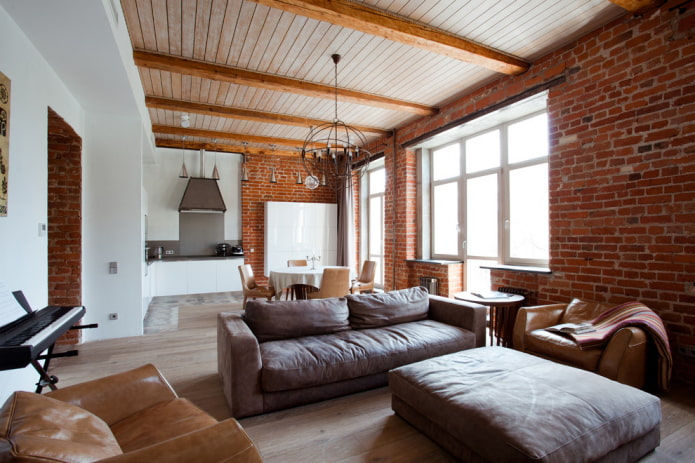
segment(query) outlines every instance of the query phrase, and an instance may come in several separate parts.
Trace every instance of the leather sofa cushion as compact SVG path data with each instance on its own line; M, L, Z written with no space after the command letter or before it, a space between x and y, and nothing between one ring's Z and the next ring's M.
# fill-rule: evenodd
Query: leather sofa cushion
M95 415L77 406L38 394L19 391L10 396L0 411L0 461L15 460L26 462L40 462L51 461L56 462L95 461L122 454L119 444L106 423Z
M354 330L328 335L302 337L296 339L267 342L260 345L263 368L261 375L261 386L264 392L275 392L328 384L350 379L386 372L392 368L431 357L475 347L475 336L473 332L432 320L424 320L374 329Z
M373 328L426 319L429 308L429 297L427 291L424 287L413 287L384 293L352 295L346 296L348 306L350 314L350 324L353 329Z
M244 316L244 320L260 342L292 338L304 336L335 333L350 329L348 318L348 307L345 298L328 298L324 299L285 301L269 301L251 300L247 304Z
M582 350L576 342L565 336L542 329L538 329L527 333L525 341L525 348L527 352L539 354L541 356L590 371L597 371L600 359L603 352L603 348L597 348Z
M159 443L178 436L217 424L217 420L201 410L186 399L178 398L160 403L142 410L112 425L111 429L121 448L125 453Z
M576 298L572 300L563 313L560 323L579 323L591 321L599 315L609 309L611 306L596 302L586 301Z

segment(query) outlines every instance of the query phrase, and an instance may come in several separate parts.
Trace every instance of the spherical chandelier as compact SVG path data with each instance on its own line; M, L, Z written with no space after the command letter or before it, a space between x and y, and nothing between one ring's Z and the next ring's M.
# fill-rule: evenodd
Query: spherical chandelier
M319 125L311 128L301 150L301 159L307 174L304 183L307 188L314 189L320 186L328 186L336 190L344 186L353 177L361 177L368 169L371 153L364 148L367 143L366 137L357 129L339 120L338 115L338 66L341 56L334 53L331 57L334 63L335 71L335 116L333 122Z

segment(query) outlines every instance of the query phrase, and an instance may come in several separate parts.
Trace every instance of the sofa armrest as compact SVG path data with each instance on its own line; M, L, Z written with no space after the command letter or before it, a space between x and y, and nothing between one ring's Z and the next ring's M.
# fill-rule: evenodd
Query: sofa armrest
M110 425L143 409L148 408L158 403L171 400L178 396L156 367L148 364L136 369L48 392L46 395L58 400L71 403L87 410L96 415Z
M639 388L645 386L648 342L646 333L639 327L624 327L614 333L605 348L599 362L598 373L613 380Z
M474 333L476 340L476 347L481 347L485 345L485 339L486 315L487 307L480 304L438 296L429 295L429 317L434 320L451 325L466 329Z
M513 337L512 344L515 350L525 351L525 337L527 333L537 329L546 328L558 324L568 304L553 304L551 305L543 305L539 306L523 307L518 310L513 331Z
M232 416L236 418L263 413L263 395L261 387L261 380L262 362L259 342L239 313L223 312L218 315L217 343L218 347L218 370L222 383L225 396Z
M214 425L146 447L99 461L105 463L138 463L142 462L155 463L183 463L195 461L206 462L220 462L263 463L260 453L246 433L235 419L229 419Z

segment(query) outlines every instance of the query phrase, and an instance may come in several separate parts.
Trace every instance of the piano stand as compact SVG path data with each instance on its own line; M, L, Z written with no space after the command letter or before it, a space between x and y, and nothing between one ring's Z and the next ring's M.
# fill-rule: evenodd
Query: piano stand
M56 358L77 356L79 352L76 350L70 350L65 352L57 353L53 352L55 344L54 342L48 349L47 353L39 356L30 362L39 374L39 380L36 384L37 387L35 392L40 395L43 389L43 388L47 386L52 390L56 390L57 388L56 384L59 380L58 376L47 374L51 358ZM87 325L76 325L70 328L70 330L86 329L91 328L97 328L99 324L91 324ZM39 360L44 360L43 366L39 362Z

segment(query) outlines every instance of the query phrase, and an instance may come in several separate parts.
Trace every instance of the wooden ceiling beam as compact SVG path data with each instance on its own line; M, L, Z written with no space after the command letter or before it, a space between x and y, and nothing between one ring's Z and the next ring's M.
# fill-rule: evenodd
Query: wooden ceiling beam
M134 50L133 55L135 64L141 67L184 74L213 80L271 90L298 94L318 98L335 99L335 87L326 85L247 70L230 66L208 63L201 61L141 50ZM338 97L342 101L392 110L408 112L421 115L433 115L439 112L437 108L371 94L338 88Z
M663 2L658 0L609 0L613 3L628 11L635 13L654 7Z
M245 151L244 145L240 145L198 142L185 141L160 138L155 138L155 146L163 148L171 148L193 150L205 149L206 151L226 153L233 153L242 154L245 152L252 155L272 155L292 157L299 157L297 150L274 150L271 148L260 148L247 146Z
M495 71L511 75L516 75L524 72L530 67L528 63L514 56L425 25L413 22L363 4L347 0L252 0L254 2L302 16L330 23L447 56L452 58L486 67Z
M145 103L147 107L176 111L202 114L212 116L253 121L257 122L278 124L305 127L316 126L331 122L329 121L272 113L230 107L185 101L158 97L146 96ZM390 131L378 128L352 125L355 128L363 132L367 132L387 136L391 134Z
M153 133L179 136L196 137L200 137L212 139L217 139L241 141L245 141L250 143L265 144L274 144L282 146L287 146L302 147L305 140L261 136L242 134L220 131L216 131L200 129L161 125L157 125L153 124L152 129Z

